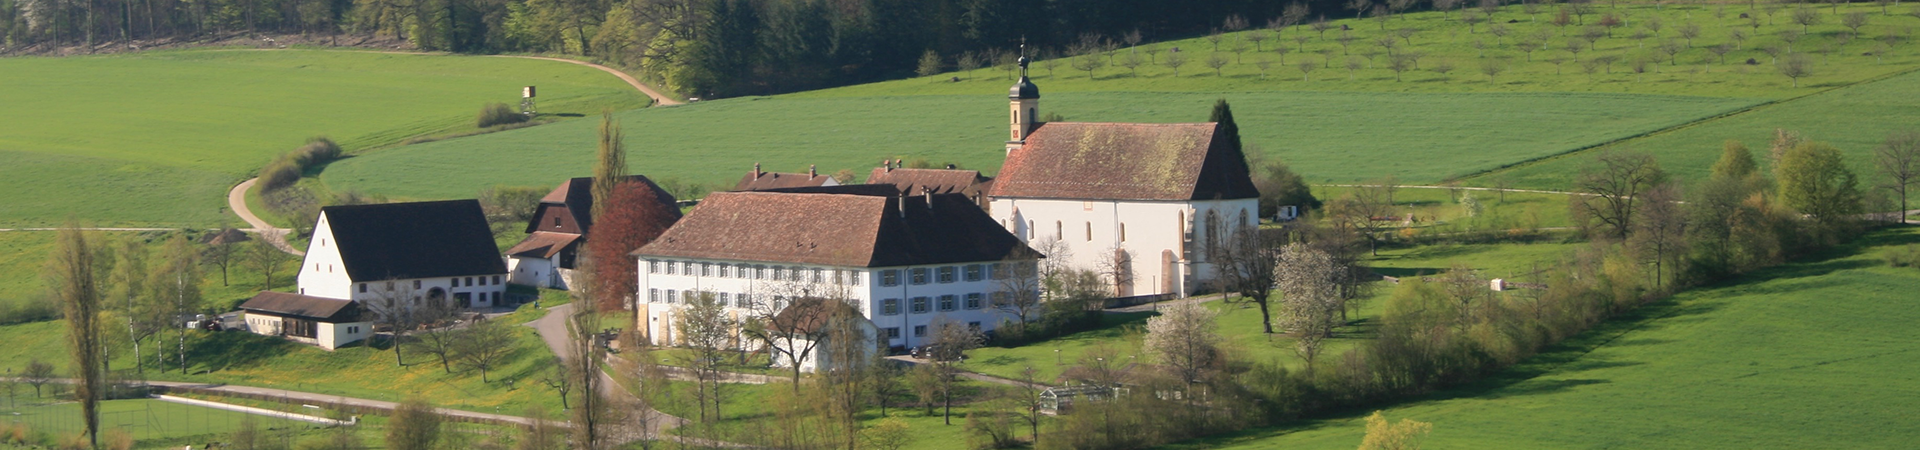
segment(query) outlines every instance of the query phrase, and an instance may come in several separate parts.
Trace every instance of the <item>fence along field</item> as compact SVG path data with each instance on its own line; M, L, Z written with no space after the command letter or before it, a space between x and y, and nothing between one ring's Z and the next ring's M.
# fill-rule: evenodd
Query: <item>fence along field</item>
M130 225L213 226L227 219L223 192L278 154L300 146L311 136L328 135L351 152L399 142L413 136L471 129L474 113L483 103L518 100L521 85L541 85L542 112L586 114L605 108L643 107L648 100L616 78L590 68L565 63L484 57L403 55L362 52L289 50L273 51L199 50L56 58L0 58L0 102L9 108L0 140L0 191L10 194L0 209L0 228L57 225L71 216L98 226Z

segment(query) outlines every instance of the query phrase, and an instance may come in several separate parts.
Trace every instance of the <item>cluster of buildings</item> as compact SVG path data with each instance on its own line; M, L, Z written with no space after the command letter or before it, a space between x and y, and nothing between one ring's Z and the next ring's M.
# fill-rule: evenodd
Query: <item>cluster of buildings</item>
M731 191L711 194L657 238L627 256L636 258L638 329L657 346L681 342L675 324L691 295L712 296L734 317L773 317L774 332L802 333L823 325L819 318L840 307L859 312L863 326L883 347L910 348L925 345L939 322L962 324L987 332L1018 317L1006 300L1039 288L1033 266L1045 257L1075 268L1102 268L1115 297L1191 295L1213 276L1214 248L1243 227L1258 227L1258 195L1244 157L1215 123L1174 124L1039 122L1039 89L1026 77L1024 58L1021 80L1011 88L1006 162L995 177L957 168L913 169L885 160L860 184L843 185L810 169L807 173L763 172L757 164ZM540 201L524 240L500 255L476 202L470 200L324 208L300 273L298 293L263 293L245 305L255 332L285 335L329 348L366 337L365 315L400 303L446 301L477 308L501 305L505 283L563 289L570 287L580 248L591 236L591 178L568 179ZM654 185L663 203L676 201Z

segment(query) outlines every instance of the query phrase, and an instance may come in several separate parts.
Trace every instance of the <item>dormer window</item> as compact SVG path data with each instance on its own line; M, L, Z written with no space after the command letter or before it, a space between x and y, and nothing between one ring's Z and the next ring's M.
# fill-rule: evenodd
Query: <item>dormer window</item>
M553 217L553 225L556 229L557 228L561 227L561 218L557 217Z

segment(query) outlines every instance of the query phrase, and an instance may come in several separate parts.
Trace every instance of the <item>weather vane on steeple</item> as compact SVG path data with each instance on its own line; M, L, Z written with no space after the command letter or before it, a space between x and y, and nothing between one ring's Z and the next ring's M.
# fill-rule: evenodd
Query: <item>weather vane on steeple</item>
M1025 52L1026 40L1024 36L1021 39L1020 50L1019 48L1020 55L1017 61L1021 71L1021 78L1026 78L1028 74L1027 71L1030 61Z

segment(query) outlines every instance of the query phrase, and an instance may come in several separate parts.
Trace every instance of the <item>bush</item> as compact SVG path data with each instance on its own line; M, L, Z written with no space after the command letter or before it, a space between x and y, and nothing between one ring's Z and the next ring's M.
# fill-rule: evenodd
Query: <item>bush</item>
M108 450L131 450L134 446L134 441L131 435L125 430L121 428L114 428L106 431L100 439L100 448Z
M1920 245L1911 244L1902 247L1890 250L1884 257L1890 266L1897 267L1920 267Z
M477 117L477 126L481 128L525 122L530 118L514 110L504 103L490 103L482 107Z
M341 148L328 138L323 136L309 139L308 143L277 158L263 167L259 175L261 188L263 193L280 190L296 184L308 169L339 159L343 154Z
M51 320L57 318L57 312L51 302L19 299L0 300L0 325L6 325ZM0 432L5 430L1 427Z

